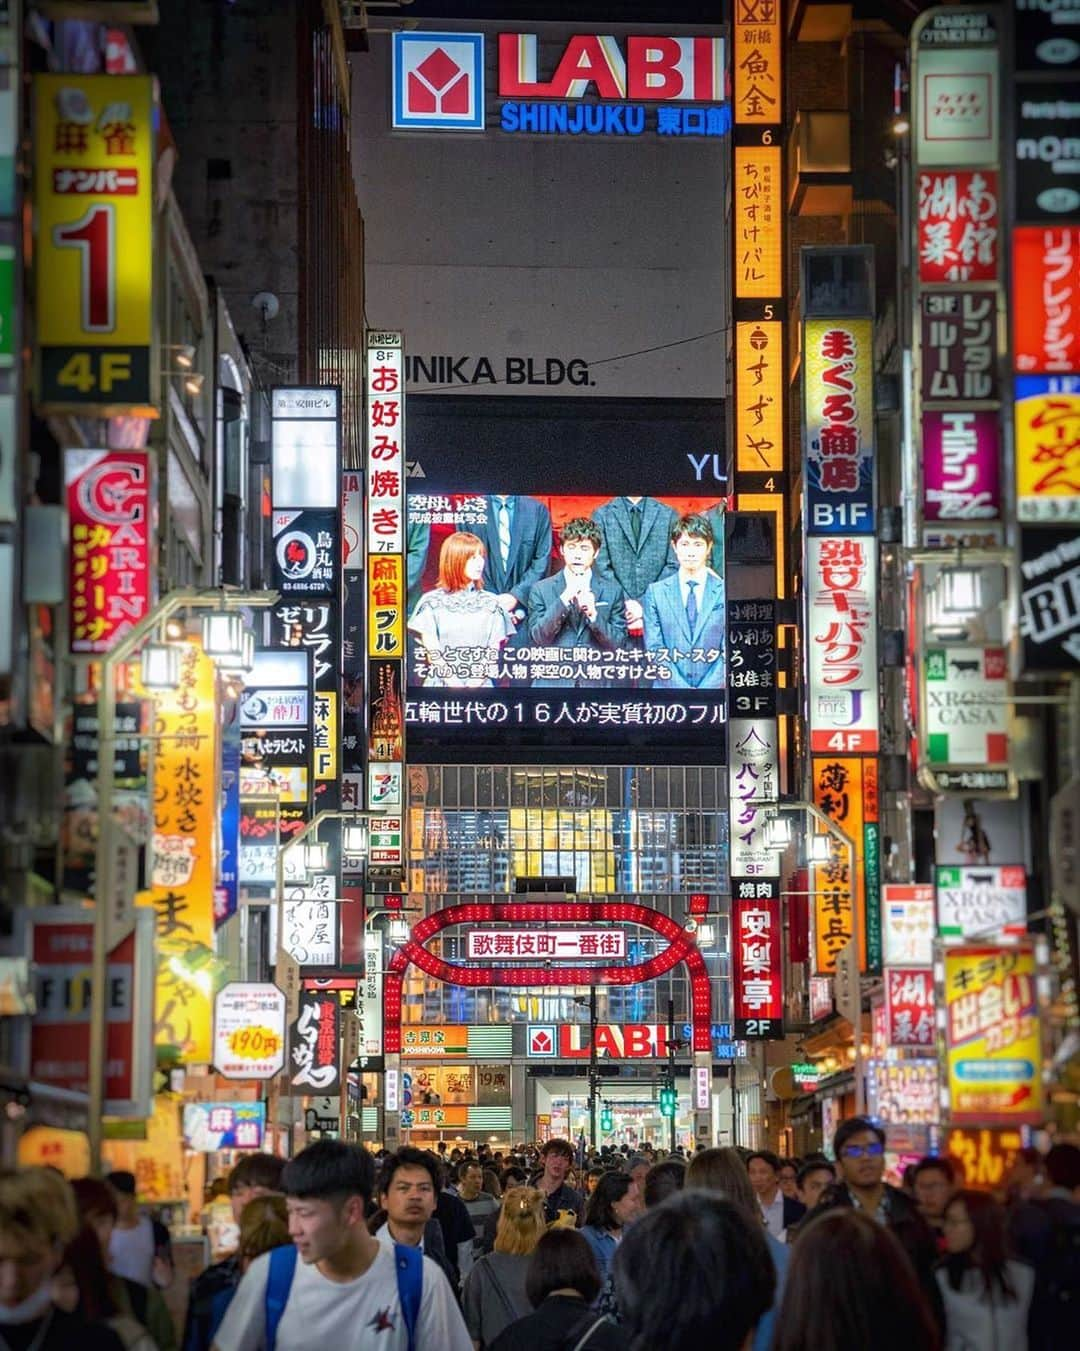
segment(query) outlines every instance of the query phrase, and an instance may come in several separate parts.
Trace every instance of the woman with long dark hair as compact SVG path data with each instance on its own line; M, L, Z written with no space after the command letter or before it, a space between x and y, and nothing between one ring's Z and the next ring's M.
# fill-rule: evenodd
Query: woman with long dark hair
M990 1195L972 1190L960 1190L951 1198L944 1210L944 1239L946 1254L936 1274L945 1304L947 1332L946 1351L1026 1351L1028 1318L1035 1284L1034 1269L1009 1257L1006 1235L1006 1210Z
M841 1207L812 1215L802 1226L793 1248L772 1351L941 1351L941 1338L908 1256L888 1227L851 1208Z
M582 1233L594 1255L600 1275L601 1287L606 1282L612 1258L626 1226L641 1213L642 1205L638 1184L627 1172L611 1171L602 1175L588 1201Z

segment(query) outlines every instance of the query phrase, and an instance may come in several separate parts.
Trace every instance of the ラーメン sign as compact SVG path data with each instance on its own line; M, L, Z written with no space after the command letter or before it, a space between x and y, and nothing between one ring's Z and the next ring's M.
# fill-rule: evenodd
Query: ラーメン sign
M74 408L77 412L138 410L153 417L160 379L150 366L155 285L153 237L157 110L151 75L88 76L73 74L38 74L34 79L36 341L39 345L39 399L44 406Z
M271 1079L280 1072L285 1063L286 996L274 984L265 983L231 982L216 994L214 1006L213 1064L218 1074L227 1079Z
M1014 395L1017 513L1020 521L1053 524L1064 521L1080 522L1080 374L1067 375L1018 375L1014 382Z
M1042 1122L1042 1048L1036 985L1036 963L1033 945L1018 943L1009 945L966 945L943 950L949 1120L958 1125L1004 1125L1037 1124Z

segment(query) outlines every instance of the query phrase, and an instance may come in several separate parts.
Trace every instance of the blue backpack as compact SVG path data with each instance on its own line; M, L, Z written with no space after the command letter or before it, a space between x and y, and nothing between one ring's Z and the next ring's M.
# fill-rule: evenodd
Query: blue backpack
M297 1262L297 1251L293 1243L271 1250L265 1297L265 1351L275 1351L278 1328L286 1307ZM423 1254L420 1249L394 1243L394 1256L399 1301L407 1333L409 1351L416 1351L416 1329L421 1305L423 1282Z

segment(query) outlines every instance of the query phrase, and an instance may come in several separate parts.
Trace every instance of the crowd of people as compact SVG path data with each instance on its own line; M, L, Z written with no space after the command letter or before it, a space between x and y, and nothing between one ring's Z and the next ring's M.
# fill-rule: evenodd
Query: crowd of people
M390 1154L331 1140L315 1142L288 1162L261 1153L244 1156L226 1183L239 1230L238 1249L192 1282L183 1334L177 1337L159 1291L172 1275L167 1232L138 1212L130 1173L67 1182L53 1169L0 1171L0 1349L13 1351L320 1351L324 1347L369 1351L696 1351L1058 1351L1075 1344L1080 1306L1080 1146L1022 1151L1000 1196L961 1187L948 1158L929 1157L906 1169L900 1188L885 1182L885 1133L875 1122L855 1117L840 1124L834 1140L835 1163L819 1153L791 1161L764 1150L708 1148L692 1154L607 1148L584 1157L565 1139L509 1154L402 1148Z

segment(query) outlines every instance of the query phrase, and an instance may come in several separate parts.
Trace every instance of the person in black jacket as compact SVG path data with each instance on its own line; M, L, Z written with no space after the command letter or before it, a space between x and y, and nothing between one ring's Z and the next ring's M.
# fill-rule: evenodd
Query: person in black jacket
M619 1351L623 1341L613 1322L590 1308L600 1291L600 1278L595 1259L587 1242L579 1232L569 1229L553 1229L541 1238L532 1256L526 1277L526 1294L535 1311L510 1324L491 1342L490 1351Z

